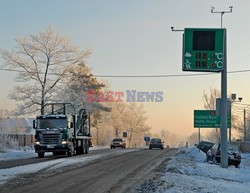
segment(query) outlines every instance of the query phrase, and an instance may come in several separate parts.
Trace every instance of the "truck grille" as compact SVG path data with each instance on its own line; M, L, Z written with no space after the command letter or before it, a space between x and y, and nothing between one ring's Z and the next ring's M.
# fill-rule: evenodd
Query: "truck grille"
M59 134L55 133L57 134L42 134L42 143L45 144L59 144L60 140L60 134L58 133Z

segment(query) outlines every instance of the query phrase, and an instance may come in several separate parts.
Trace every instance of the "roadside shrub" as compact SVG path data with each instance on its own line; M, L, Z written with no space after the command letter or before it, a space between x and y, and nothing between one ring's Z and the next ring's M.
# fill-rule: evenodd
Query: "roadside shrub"
M5 134L0 134L0 152L4 152L8 149L16 149L14 148L18 147L18 141L14 139L9 135Z

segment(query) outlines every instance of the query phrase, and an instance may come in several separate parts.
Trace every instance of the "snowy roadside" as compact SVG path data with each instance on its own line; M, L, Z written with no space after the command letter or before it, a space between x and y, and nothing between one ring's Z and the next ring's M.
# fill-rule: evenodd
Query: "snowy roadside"
M34 173L44 170L48 170L52 172L56 170L56 171L63 170L64 166L77 167L87 164L91 161L110 156L123 154L135 151L139 151L141 149L124 149L121 151L112 151L108 152L98 155L92 155L90 154L85 156L81 156L67 157L54 160L52 160L40 163L32 164L4 169L0 169L0 185L4 184L8 181L19 176L20 175ZM24 151L12 150L11 150L6 151L6 153L1 153L0 155L0 159L4 160L13 159L17 159L28 158L37 157L37 156L32 149ZM94 151L100 149L105 149L108 147L95 147L89 151Z
M206 155L195 147L193 148L181 148L175 157L170 161L166 165L164 173L158 175L154 178L144 183L141 190L143 192L173 192L177 193L182 192L189 193L206 193L210 192L227 193L244 193L249 192L250 186L250 154L242 154L242 161L239 169L231 166L227 169L222 168L218 165L210 164L205 162Z
M30 147L26 147L18 150L17 149L13 149L5 150L5 152L1 152L0 155L0 161L11 160L17 159L21 159L37 157L37 154L36 154L34 149ZM95 146L90 148L90 151L102 149L107 149L110 147L106 146ZM45 156L50 156L53 154L51 153L46 153Z

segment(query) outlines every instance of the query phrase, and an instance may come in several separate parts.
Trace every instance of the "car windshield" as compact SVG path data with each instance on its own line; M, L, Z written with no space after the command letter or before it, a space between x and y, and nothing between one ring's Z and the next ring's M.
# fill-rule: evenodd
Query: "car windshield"
M211 147L215 144L208 142L202 142L201 141L200 146L209 147Z
M150 141L155 142L161 142L161 139L155 138L154 138Z
M113 140L113 141L117 141L121 142L124 141L120 138L116 138L114 139Z
M38 128L47 129L47 128L51 129L58 128L67 128L67 120L65 119L52 118L48 119L38 119L37 125L38 123Z

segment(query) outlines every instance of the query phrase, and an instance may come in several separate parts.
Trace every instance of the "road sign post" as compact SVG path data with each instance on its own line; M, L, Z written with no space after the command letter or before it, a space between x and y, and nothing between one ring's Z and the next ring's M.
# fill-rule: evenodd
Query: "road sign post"
M228 162L227 143L227 54L226 56L227 52L226 35L226 29L222 29L224 30L224 44L223 48L224 56L224 67L221 73L221 128L220 126L221 134L221 167L224 168L228 168Z
M228 168L227 141L227 73L226 42L226 29L218 28L211 29L199 28L185 28L183 38L183 58L182 67L183 71L189 71L212 72L221 72L221 122L220 126L221 140L221 168Z

